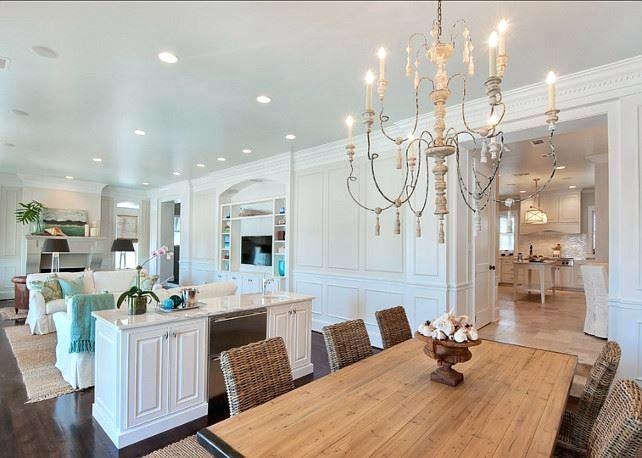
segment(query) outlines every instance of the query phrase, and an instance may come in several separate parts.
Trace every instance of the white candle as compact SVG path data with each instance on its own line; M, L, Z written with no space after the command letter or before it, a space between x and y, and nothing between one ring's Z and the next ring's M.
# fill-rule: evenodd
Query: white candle
M548 85L548 111L555 110L556 100L556 87L555 89L556 76L554 72L550 71L547 76L546 81Z
M373 111L372 104L372 90L373 84L375 77L372 71L368 70L365 77L366 87L366 111Z
M489 77L497 77L497 52L498 36L496 31L493 31L490 35L488 42L489 48Z
M348 115L345 121L347 126L348 126L348 145L352 145L353 143L353 128L354 120L351 115Z
M506 54L506 31L508 27L508 23L505 19L501 19L498 26L499 33L498 42L498 55L502 56Z
M379 59L379 77L380 81L385 79L385 64L386 50L382 47L380 47L377 53L377 55Z

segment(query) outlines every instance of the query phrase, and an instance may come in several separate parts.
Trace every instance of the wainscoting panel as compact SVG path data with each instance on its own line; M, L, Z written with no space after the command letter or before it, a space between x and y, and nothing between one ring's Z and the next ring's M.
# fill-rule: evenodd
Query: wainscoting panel
M345 269L356 271L359 267L359 237L361 233L360 220L360 211L349 196L346 187L346 176L347 172L345 167L328 170L328 211L327 215L328 227L328 267L332 268Z
M312 302L312 311L313 315L323 315L323 307L324 301L323 286L320 282L302 281L295 281L295 291L301 294L304 294L316 297Z
M327 284L327 292L326 315L337 322L354 319L359 317L359 289L354 287L335 285L337 284Z
M324 233L324 200L325 192L323 171L313 173L297 175L295 192L296 200L296 212L294 216L296 220L296 266L323 267Z
M404 297L403 292L395 292L370 289L365 289L365 297L363 318L367 325L375 326L378 332L378 327L375 315L376 311L400 305L404 305Z
M429 320L431 321L443 313L442 309L439 305L439 300L433 297L415 296L414 301L414 313L412 318L409 317L411 321L413 331L417 329L420 324Z

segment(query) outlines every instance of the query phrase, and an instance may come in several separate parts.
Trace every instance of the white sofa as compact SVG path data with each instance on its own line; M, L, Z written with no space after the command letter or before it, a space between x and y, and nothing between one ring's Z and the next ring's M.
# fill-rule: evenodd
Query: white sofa
M58 312L66 312L67 306L64 298L50 301L46 303L41 293L31 289L30 285L35 281L44 281L52 274L46 273L27 274L27 286L29 290L29 310L26 321L30 328L32 334L48 334L56 331L56 326L53 319L53 315ZM60 278L67 279L76 279L83 275L83 293L110 292L114 294L116 298L123 292L129 289L136 275L136 270L130 269L128 270L104 271L88 271L73 273L64 272L55 274Z

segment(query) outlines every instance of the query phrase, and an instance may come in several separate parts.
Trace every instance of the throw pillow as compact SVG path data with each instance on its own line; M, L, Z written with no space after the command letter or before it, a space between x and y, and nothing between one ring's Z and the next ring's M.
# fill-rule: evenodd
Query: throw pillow
M62 290L59 281L55 275L51 275L43 281L35 281L31 283L30 289L42 293L45 303L47 303L53 300L59 299L63 298Z
M78 277L73 279L65 279L59 278L58 281L60 285L64 297L71 296L84 293L84 274Z

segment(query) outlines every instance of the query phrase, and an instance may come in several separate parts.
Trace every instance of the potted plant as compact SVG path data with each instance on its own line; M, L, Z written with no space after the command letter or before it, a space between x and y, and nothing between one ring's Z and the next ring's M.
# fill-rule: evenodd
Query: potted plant
M34 224L31 234L39 234L45 231L42 224L41 215L44 205L36 200L32 200L31 202L25 203L18 203L19 207L15 210L16 222L24 224Z
M117 305L118 309L127 298L128 303L128 314L133 315L144 314L146 311L147 305L150 301L152 299L159 303L160 301L156 294L152 291L145 291L140 288L141 280L141 273L143 266L158 256L166 256L168 260L172 258L174 253L170 252L166 246L162 246L161 248L152 252L152 256L144 262L136 267L137 272L136 277L136 285L131 287L130 289L121 294L117 301Z

